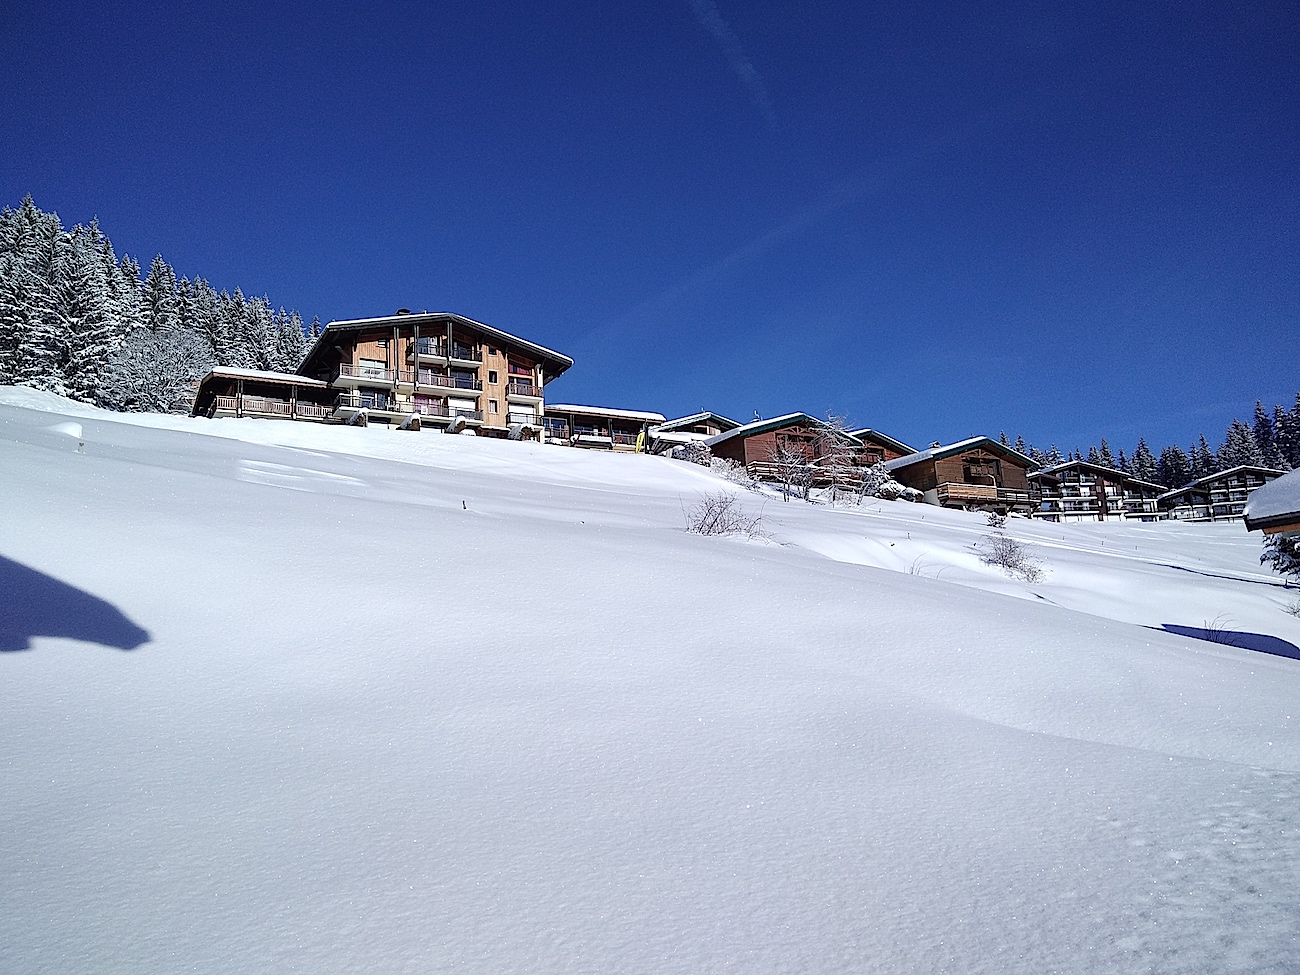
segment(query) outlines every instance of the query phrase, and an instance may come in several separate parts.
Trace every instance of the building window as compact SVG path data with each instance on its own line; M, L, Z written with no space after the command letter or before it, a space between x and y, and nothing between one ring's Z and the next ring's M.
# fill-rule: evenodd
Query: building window
M488 380L489 384L498 384L498 376L497 371L493 370L489 370L488 376Z
M492 356L498 356L498 350L493 347L489 347L489 354Z
M377 346L380 348L388 348L388 338L381 338L377 340Z
M489 399L489 413L495 414L499 412L498 401L494 399Z

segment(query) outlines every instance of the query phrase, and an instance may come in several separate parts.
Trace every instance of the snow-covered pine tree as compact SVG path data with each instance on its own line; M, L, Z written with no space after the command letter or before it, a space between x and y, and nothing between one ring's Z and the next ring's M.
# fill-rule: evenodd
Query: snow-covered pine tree
M1210 448L1204 434L1200 434L1198 442L1192 449L1190 456L1191 480L1198 480L1216 472L1218 468L1214 452Z
M56 294L60 276L65 270L69 238L57 216L37 212L39 216L31 245L23 256L22 271L30 286L25 295L27 307L19 312L26 314L19 334L14 366L15 383L64 395L68 393L64 380L63 370L69 351L67 322L60 316Z
M1087 456L1087 462L1091 464L1102 465L1102 460L1101 455L1096 446L1092 445L1089 449Z
M1275 427L1279 450L1283 459L1290 468L1300 467L1300 391L1296 396L1296 404L1288 413L1279 406L1275 409Z
M323 327L318 316L314 316L310 329L308 337L313 344L323 332Z
M1158 463L1155 456L1147 444L1144 438L1140 438L1129 464L1129 472L1136 478L1151 482L1166 483L1158 480Z
M1180 446L1174 444L1163 448L1156 464L1156 476L1153 480L1172 489L1182 487L1192 480L1191 465L1187 455Z
M1111 451L1105 438L1102 438L1101 445L1098 455L1100 459L1100 463L1104 466L1112 469L1116 469L1116 460Z
M159 254L153 259L150 270L144 281L142 291L142 301L145 326L156 332L165 332L180 325L177 291L177 282L174 270Z
M85 401L94 401L101 377L111 356L115 353L123 337L101 248L104 239L95 223L88 227L76 226L69 235L68 245L55 289L55 309L66 330L67 350L61 364L63 384L69 396Z
M1060 452L1056 444L1054 442L1047 452L1047 462L1048 466L1064 463L1066 459Z
M1276 433L1271 416L1265 409L1261 401L1257 400L1255 406L1253 429L1253 434L1263 465L1279 469L1286 469L1276 441Z
M1118 451L1115 464L1115 469L1127 473L1130 471L1129 461L1121 447Z
M1261 465L1262 459L1252 431L1246 424L1238 419L1234 419L1227 430L1224 441L1217 454L1218 469L1222 470L1243 465Z

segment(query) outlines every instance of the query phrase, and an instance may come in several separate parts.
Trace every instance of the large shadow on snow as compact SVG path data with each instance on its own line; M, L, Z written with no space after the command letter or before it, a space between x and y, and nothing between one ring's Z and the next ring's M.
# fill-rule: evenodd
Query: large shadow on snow
M1296 659L1300 659L1300 647L1286 640L1274 636L1243 631L1228 630L1211 627L1192 627L1166 623L1161 626L1163 630L1178 635L1234 647Z
M0 653L31 649L31 638L38 636L61 637L97 643L122 650L132 650L150 641L150 634L133 622L111 604L93 595L0 555Z

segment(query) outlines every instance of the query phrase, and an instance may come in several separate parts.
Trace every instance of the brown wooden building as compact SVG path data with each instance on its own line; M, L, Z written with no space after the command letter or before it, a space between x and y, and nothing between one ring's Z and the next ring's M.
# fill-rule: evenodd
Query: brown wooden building
M1248 531L1262 530L1267 535L1300 536L1300 469L1285 474L1253 492L1248 499L1243 515L1243 520Z
M666 454L676 447L691 443L702 443L713 437L736 429L741 426L738 422L711 412L703 412L669 420L650 428L650 452L658 454Z
M980 436L946 446L939 445L887 462L885 466L898 481L922 492L927 502L947 507L970 510L1015 511L1030 515L1038 505L1038 495L1028 480L1028 474L1036 465L1030 458L990 438Z
M216 367L199 383L191 415L213 417L218 416L275 418L323 422L332 415L337 392L324 382L299 375L229 367Z
M771 419L754 421L709 438L705 441L714 455L744 466L751 476L766 480L782 480L778 455L790 458L802 457L812 482L817 484L846 479L851 482L861 480L855 472L872 466L889 456L899 456L906 452L906 445L867 429L868 438L834 428L825 422L805 413L793 413Z
M256 388L263 402L259 411L231 406L230 370L216 370L200 384L193 412L197 415L254 415L353 423L383 422L417 430L423 423L454 431L468 427L486 435L541 437L545 385L573 365L569 357L464 316L445 313L400 313L378 318L331 322L315 342L295 376L260 374ZM306 414L294 405L308 399L314 408ZM246 396L252 377L244 376Z

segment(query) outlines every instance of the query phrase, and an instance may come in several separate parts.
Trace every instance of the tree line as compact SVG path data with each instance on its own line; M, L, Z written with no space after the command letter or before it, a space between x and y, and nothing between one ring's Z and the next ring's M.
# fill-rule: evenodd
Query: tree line
M180 277L159 254L142 278L140 265L128 255L118 258L110 241L95 221L65 230L57 214L38 209L29 194L18 207L0 210L0 384L24 385L117 410L168 412L187 410L197 381L216 365L294 372L305 354L312 333L319 334L318 319L308 332L298 312L272 307L268 298L218 291L202 277Z
M1140 479L1177 489L1206 476L1241 465L1261 466L1284 471L1300 467L1300 392L1296 393L1295 403L1289 410L1277 403L1270 412L1260 400L1255 403L1253 425L1236 418L1231 421L1218 448L1212 449L1205 435L1201 434L1197 442L1186 450L1177 444L1166 445L1157 456L1141 437L1132 454L1127 456L1122 448L1114 452L1105 438L1084 453L1076 449L1063 455L1054 443L1046 452L1018 437L1012 444L1004 431L1000 438L1002 443L1026 455L1042 466L1050 466L1072 460L1080 460L1121 471Z

